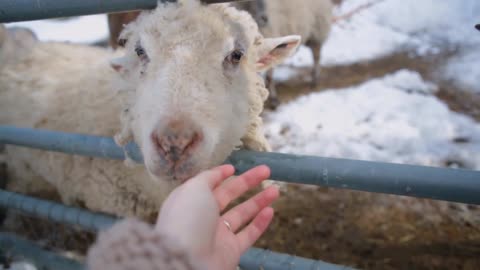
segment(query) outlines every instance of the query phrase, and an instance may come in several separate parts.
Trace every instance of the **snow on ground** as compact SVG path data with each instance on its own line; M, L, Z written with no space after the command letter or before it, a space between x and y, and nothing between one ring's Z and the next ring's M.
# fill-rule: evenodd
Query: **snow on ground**
M90 16L83 16L69 19L57 20L43 20L12 23L6 24L7 28L12 27L25 27L31 29L41 41L64 41L78 43L93 43L108 37L108 27L106 15L92 15Z
M391 162L436 166L454 165L474 169L480 169L480 125L470 118L449 110L448 106L433 95L439 89L434 83L424 81L419 73L408 70L401 70L384 77L371 80L361 85L343 89L332 89L304 96L288 104L281 106L277 112L271 112L266 115L266 133L275 151L290 153ZM471 70L459 62L459 66L452 69L452 74L467 76ZM296 73L289 66L283 66L279 73L288 77ZM470 75L471 82L475 83L475 75ZM464 68L460 73L456 73L459 68Z
M405 47L415 48L418 54L435 53L447 46L471 44L480 44L480 35L476 35L474 26L477 22L480 11L480 0L441 0L383 0L372 7L358 13L349 20L342 21L333 28L331 39L324 48L325 55L323 64L343 64L365 60L374 59ZM348 0L336 10L336 16L344 14L358 6L373 0Z
M446 105L431 94L436 90L436 86L422 80L418 73L407 70L402 70L381 78L377 78L360 85L344 89L330 90L319 93L313 93L281 106L276 112L266 114L266 133L275 151L289 153L379 161L436 166L455 165L473 169L480 169L480 125L469 117L450 111Z
M419 0L384 0L369 8L362 10L349 19L341 21L333 26L331 33L322 50L322 65L328 66L335 65L343 65L376 59L399 50L409 49L418 55L437 54L444 50L456 48L460 51L460 56L451 60L447 67L440 69L442 75L456 82L467 89L480 93L480 84L475 82L476 78L480 78L480 67L478 59L480 59L480 33L474 29L474 24L479 23L480 1L476 0ZM282 81L287 80L296 74L289 66L313 66L312 54L307 47L301 47L297 54L286 62L286 65L275 72L275 79ZM347 0L335 10L335 15L339 16L373 0Z
M453 81L463 89L469 89L475 93L480 94L480 42L476 48L472 48L463 52L459 55L453 58L449 62L449 64L441 68L440 67L440 72L445 78ZM478 34L480 37L480 32Z

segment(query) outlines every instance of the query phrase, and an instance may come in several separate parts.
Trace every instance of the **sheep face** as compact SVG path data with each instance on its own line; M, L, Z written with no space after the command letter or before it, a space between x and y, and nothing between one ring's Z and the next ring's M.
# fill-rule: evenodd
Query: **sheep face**
M243 50L219 38L210 44L192 44L188 42L172 46L170 50L162 50L163 45L170 48L171 44L159 44L145 36L140 43L148 61L141 60L136 73L141 74L137 88L137 100L133 107L136 121L134 131L136 141L141 142L147 168L155 177L169 176L181 181L187 179L201 169L222 162L235 146L240 146L240 139L245 132L248 122L248 80L246 63L242 62ZM146 44L156 44L151 46Z
M271 54L275 50L258 50L265 44L273 49L278 48L289 51L298 45L299 38L278 39L274 42L262 42L251 17L250 24L240 23L225 15L230 8L226 6L216 7L208 7L199 5L171 4L159 8L151 13L142 14L138 20L127 26L120 38L125 38L125 56L112 62L112 67L122 75L125 89L131 93L129 108L130 123L135 141L140 145L148 171L156 180L172 180L182 182L204 169L222 163L234 148L241 146L241 139L247 131L249 123L250 93L257 87L258 53L262 51L268 59L279 58Z

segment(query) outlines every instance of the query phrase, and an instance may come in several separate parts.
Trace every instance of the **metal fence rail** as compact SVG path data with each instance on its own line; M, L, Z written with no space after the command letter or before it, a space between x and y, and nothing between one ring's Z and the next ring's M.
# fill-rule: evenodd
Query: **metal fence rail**
M0 208L4 208L15 210L28 215L45 218L58 222L70 225L76 225L94 232L101 230L107 229L120 220L116 217L67 206L57 203L34 198L0 189ZM285 270L306 269L337 270L354 270L351 268L309 259L282 254L256 248L252 248L243 255L241 259L240 266L244 269ZM41 266L50 263L49 265L72 266L72 269L80 269L78 262L72 261L69 264L68 259L55 257L53 253L43 252L37 247L29 245L29 242L13 236L9 234L4 234L0 233L0 251L9 251L34 261L37 266ZM53 261L48 260L44 256L38 255L44 253L53 259ZM46 269L66 269L68 268L48 267Z
M110 215L95 213L87 210L71 207L61 204L39 199L7 191L0 189L0 208L12 209L25 214L65 224L73 226L79 226L83 229L92 232L96 232L100 230L108 228L118 220Z
M417 197L434 199L473 204L480 204L480 171L428 167L342 159L274 153L267 153L248 151L236 151L227 159L226 163L231 163L236 167L237 173L241 173L257 165L264 164L268 165L272 171L272 179L291 183L306 184L364 191ZM66 153L114 159L125 159L124 150L116 145L112 138L68 133L8 126L0 126L0 144L10 144ZM125 150L132 159L138 162L142 162L142 158L137 146L130 143Z
M60 17L87 15L145 9L152 9L156 7L158 2L175 2L175 0L117 0L113 1L97 0L13 0L0 0L0 23L35 20ZM201 0L205 3L213 3L232 2L236 0Z
M66 258L55 253L47 251L38 245L32 242L19 237L13 234L0 232L0 256L8 256L4 259L11 259L14 261L26 261L34 265L36 269L49 270L81 270L85 269L83 264L74 260ZM12 267L6 269L32 269L30 268Z

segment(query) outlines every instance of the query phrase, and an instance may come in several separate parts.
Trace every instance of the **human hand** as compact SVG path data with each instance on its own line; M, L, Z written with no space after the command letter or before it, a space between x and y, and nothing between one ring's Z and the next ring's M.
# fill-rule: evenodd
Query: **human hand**
M223 181L234 174L234 168L230 165L225 165L200 173L173 191L164 203L158 218L156 229L174 238L194 255L203 260L209 270L225 270L236 269L242 254L255 243L258 238L263 234L272 220L274 212L270 206L272 202L278 198L279 192L277 188L273 186L266 189L220 216L221 212L233 201L249 190L257 186L270 176L270 169L266 166L260 166L252 169L239 176L224 182ZM241 230L244 225L248 225Z

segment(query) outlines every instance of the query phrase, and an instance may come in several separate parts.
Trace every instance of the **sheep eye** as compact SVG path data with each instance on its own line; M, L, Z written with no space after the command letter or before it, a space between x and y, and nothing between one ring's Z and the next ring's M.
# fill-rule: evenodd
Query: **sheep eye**
M143 69L141 73L143 74L145 71L146 66L149 62L149 58L147 54L146 53L145 49L138 43L137 44L135 47L135 51L138 57L139 57L143 64Z
M244 55L244 50L240 49L236 49L232 51L225 57L225 58L223 62L223 67L226 69L236 68L238 66L242 59Z
M136 54L140 57L145 57L146 55L146 53L144 49L139 45L138 44L135 48L135 50Z
M119 41L117 42L118 46L122 47L126 47L125 46L127 42L127 39L124 39L122 38L117 40Z
M230 55L230 59L233 64L238 64L241 60L244 54L241 50L234 50Z

